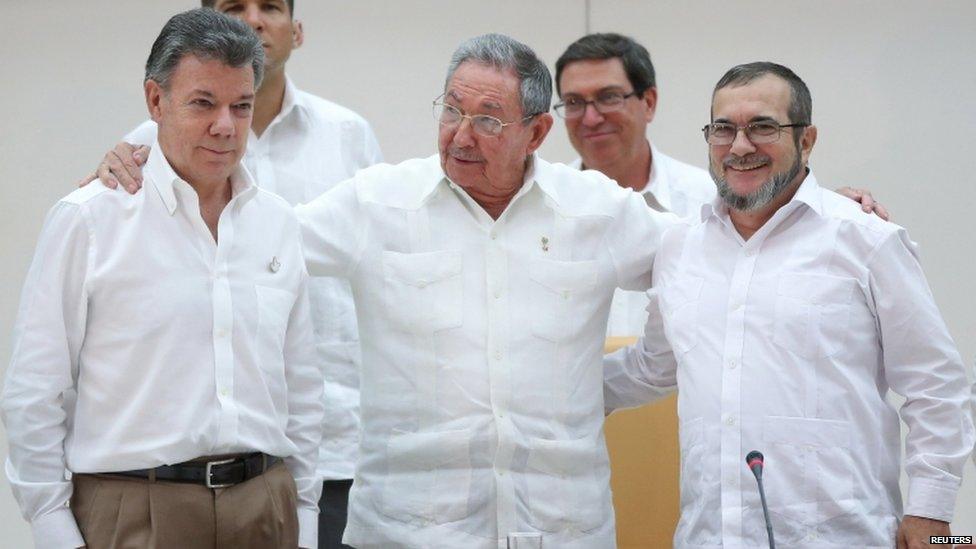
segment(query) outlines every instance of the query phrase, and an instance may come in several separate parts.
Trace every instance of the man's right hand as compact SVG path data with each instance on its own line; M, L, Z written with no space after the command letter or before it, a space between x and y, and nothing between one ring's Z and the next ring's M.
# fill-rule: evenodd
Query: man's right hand
M107 187L114 189L120 185L131 194L136 193L142 186L142 167L148 158L150 147L146 146L137 146L124 142L120 142L110 151L104 157L93 176L89 176L79 182L79 186L85 186L97 178Z

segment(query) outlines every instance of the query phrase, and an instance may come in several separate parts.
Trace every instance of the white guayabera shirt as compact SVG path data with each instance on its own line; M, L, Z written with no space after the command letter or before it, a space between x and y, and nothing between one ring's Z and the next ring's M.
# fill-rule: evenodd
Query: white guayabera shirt
M361 383L362 438L360 460L352 491L344 542L357 547L412 547L505 548L508 536L519 531L541 533L544 547L589 549L614 546L614 525L609 486L609 467L603 434L602 353L607 314L614 288L646 289L650 282L650 269L662 230L674 221L671 215L651 211L638 194L621 189L597 172L583 172L534 157L521 189L497 221L444 175L437 156L367 169L298 211L310 273L351 278L364 350Z
M715 199L716 188L708 172L700 168L684 163L664 154L654 144L651 144L652 162L647 185L641 192L649 206L659 211L671 212L680 217L685 217L700 211L701 206ZM635 337L641 335L648 316L646 310L648 299L645 293L617 289L612 302L608 323L607 336L624 337ZM582 160L578 158L570 165L577 168L582 168Z
M776 542L789 547L892 547L901 515L899 413L885 400L889 389L906 397L900 416L908 425L905 468L910 483L904 513L946 521L952 518L963 467L974 441L964 366L932 297L906 230L861 211L856 203L820 187L809 173L792 200L745 242L732 225L725 207L714 203L703 207L700 219L685 221L666 233L656 261L649 322L643 342L607 357L607 405L614 408L637 405L677 383L682 456L681 517L675 536L675 547L765 546L767 538L755 481L743 458L753 449L765 453L764 481Z
M322 484L314 476L322 415L321 370L310 351L311 337L306 273L300 247L299 229L292 210L282 199L255 187L247 171L239 167L231 178L233 197L219 216L217 243L200 215L197 193L188 183L178 178L156 145L145 167L145 187L135 195L93 184L75 191L55 205L48 216L27 278L15 328L13 354L0 400L11 448L5 471L39 547L77 547L84 544L68 504L73 490L67 473L98 473L144 469L220 454L262 452L284 458L296 481L302 547L316 546L318 499Z
M352 111L298 89L287 79L281 110L259 138L250 130L243 162L261 188L279 195L293 205L308 202L365 167L382 161L381 152L371 128L364 119ZM325 412L317 475L325 479L351 479L355 465L359 431L358 394L359 344L353 301L348 282L341 279L317 277L308 281L316 356L325 373L324 386ZM147 120L123 139L130 143L150 145L156 138L156 124Z

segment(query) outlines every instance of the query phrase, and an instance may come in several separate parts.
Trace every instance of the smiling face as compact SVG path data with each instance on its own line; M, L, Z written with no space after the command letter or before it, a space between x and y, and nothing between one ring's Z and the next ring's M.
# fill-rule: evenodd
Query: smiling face
M723 199L734 209L745 211L758 209L768 204L784 189L802 180L803 168L807 163L816 139L816 127L809 126L801 129L784 129L775 142L756 145L747 138L744 131L738 131L731 145L709 146L710 172ZM765 75L745 85L721 88L714 93L712 105L712 122L724 122L740 126L759 121L774 121L779 124L791 123L788 115L791 99L790 87L786 81L774 75ZM801 132L798 140L794 136L796 131Z
M581 157L585 166L602 171L620 171L615 165L628 162L637 157L647 148L646 127L653 119L656 106L657 88L650 88L640 97L632 97L625 99L621 110L602 114L591 105L587 107L582 117L565 120L566 128L572 144ZM565 66L560 76L561 101L573 97L591 100L608 91L615 91L627 94L635 91L626 74L622 60L616 57L608 59L593 59L574 61Z
M439 126L438 146L442 168L450 179L474 196L508 196L514 184L516 189L521 186L527 158L540 146L552 123L551 116L546 113L540 114L525 123L519 121L525 116L520 105L519 79L513 70L502 70L472 61L465 61L456 69L446 86L443 102L456 108L466 115L489 115L506 123L516 122L504 127L500 135L489 137L476 134L466 118L456 127Z
M268 72L282 71L292 51L303 43L303 30L300 22L293 19L288 4L285 0L220 0L214 3L214 8L223 13L240 19L249 25L261 39L265 52L265 65Z
M215 60L202 60L194 55L186 55L179 62L169 77L168 89L163 89L156 81L148 80L145 85L146 99L152 119L158 123L158 138L163 154L180 177L193 185L216 185L226 182L243 155L251 122L254 94L254 75L250 64L236 68Z

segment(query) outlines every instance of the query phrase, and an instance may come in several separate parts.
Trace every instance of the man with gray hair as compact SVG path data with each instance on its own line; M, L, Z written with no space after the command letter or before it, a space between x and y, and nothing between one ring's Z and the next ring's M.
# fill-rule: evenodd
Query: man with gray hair
M347 276L352 283L363 341L361 392L363 435L344 542L357 547L520 547L601 548L616 544L604 438L601 359L608 309L614 288L647 289L656 242L671 217L649 210L639 195L612 184L605 176L543 161L536 153L551 128L551 77L547 68L525 44L492 33L465 41L452 56L443 93L432 102L433 114L439 125L437 156L367 169L298 211L310 273Z
M172 17L160 32L147 61L144 89L149 112L159 133L145 167L146 190L133 196L94 185L72 192L49 212L25 286L14 338L14 350L0 402L11 445L5 470L39 547L140 547L219 548L316 547L318 484L314 475L322 419L322 376L312 357L306 273L294 211L284 200L258 188L241 164L256 90L264 73L264 53L259 39L244 23L211 10L197 9ZM150 246L143 237L145 230L154 235Z
M530 48L506 36L491 34L465 41L451 58L443 93L430 106L439 125L437 156L367 168L307 205L297 208L308 269L314 275L347 277L351 282L362 340L361 401L362 435L344 542L357 547L448 547L455 548L550 547L589 549L615 546L614 518L609 487L609 464L603 435L602 354L607 315L614 288L647 289L658 238L674 216L651 211L639 195L615 185L602 174L545 162L536 153L552 126L550 72Z

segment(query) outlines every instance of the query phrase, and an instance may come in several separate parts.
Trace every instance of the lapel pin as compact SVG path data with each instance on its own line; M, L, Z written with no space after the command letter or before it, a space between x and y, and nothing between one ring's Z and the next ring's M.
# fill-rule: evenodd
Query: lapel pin
M274 273L278 272L281 266L280 262L278 261L276 256L274 256L269 264L269 268L272 273Z

